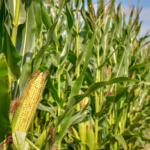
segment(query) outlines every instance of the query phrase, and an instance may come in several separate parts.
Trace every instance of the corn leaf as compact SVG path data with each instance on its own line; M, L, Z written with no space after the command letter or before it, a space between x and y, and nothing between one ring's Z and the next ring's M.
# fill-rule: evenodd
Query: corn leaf
M0 123L1 121L0 126L0 143L9 135L10 127L9 117L10 103L10 95L9 91L10 93L9 84L10 84L9 81L8 68L5 55L3 53L1 54L0 55L0 68L1 72L0 75Z
M21 60L21 67L22 73L20 78L19 89L21 93L23 89L28 78L31 74L31 64L34 50L35 46L35 40L36 28L35 17L33 9L33 3L30 4L26 3L26 21L23 27L22 32L22 41L21 48L19 53L22 59Z
M6 27L5 22L7 16L2 12L6 11L4 4L4 1L2 7L2 8L0 12L0 20L1 18L0 27L0 52L5 54L9 70L9 73L12 79L13 80L17 80L20 76L20 69L19 65L20 61L20 57L17 52L11 40L7 30L6 29L7 25Z
M116 140L123 146L125 150L127 150L127 146L125 141L122 135L115 135Z

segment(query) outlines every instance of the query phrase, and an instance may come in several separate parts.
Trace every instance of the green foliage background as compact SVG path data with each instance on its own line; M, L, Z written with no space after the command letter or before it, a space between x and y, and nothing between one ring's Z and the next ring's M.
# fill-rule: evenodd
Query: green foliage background
M61 0L57 1L53 0L13 0L15 1L0 0L0 92L0 142L2 142L7 136L11 134L11 123L9 119L10 102L22 93L29 76L37 70L49 72L43 94L30 128L24 139L28 143L28 148L40 149L47 150L56 146L58 150L63 149L88 149L92 150L101 149L114 149L116 150L127 149L131 150L144 149L150 140L148 134L150 118L149 105L150 107L149 87L150 83L149 62L150 57L149 48L148 33L141 37L139 35L142 22L139 22L139 15L142 9L132 7L129 12L123 12L120 3L116 5L115 0L106 1L98 0L96 4L97 10L91 0ZM85 97L88 97L88 103L84 103ZM27 147L23 147L20 149L27 149ZM53 126L54 130L50 130Z

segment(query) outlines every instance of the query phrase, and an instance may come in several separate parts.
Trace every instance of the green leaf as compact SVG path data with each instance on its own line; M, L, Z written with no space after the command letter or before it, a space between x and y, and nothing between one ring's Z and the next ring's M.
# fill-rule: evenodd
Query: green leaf
M127 150L127 146L125 141L122 135L115 135L115 139L122 145L125 150Z
M112 15L113 10L115 2L115 0L111 0L110 5L109 4L108 8L109 6L108 15ZM106 24L105 31L105 36L107 34L109 29L110 25L111 18L109 17Z
M124 96L128 89L128 87L124 87L120 88L117 92L116 95L112 96L108 96L107 95L106 100L103 101L102 106L100 112L94 114L95 117L100 118L102 117L110 110L109 109L113 103L117 103L120 98ZM109 110L108 111L105 112L105 110Z
M55 128L55 134L54 135L56 136L54 137L54 143L53 143L53 147L55 143L57 143L57 141L61 140L62 138L65 134L66 133L66 130L69 126L70 125L70 122L69 122L72 116L73 110L68 113L63 119L63 121L61 125L61 131L59 132L59 134L56 135L56 130L57 128ZM67 128L66 127L67 127Z
M48 45L46 44L44 45L43 45L34 58L32 64L33 62L33 72L37 71L39 68L41 64L44 54L47 49Z
M39 1L41 2L41 9L42 21L46 27L47 29L47 30L52 26L52 22L50 18L46 8L45 7L42 1L43 0Z
M85 108L83 109L79 112L73 116L71 118L72 112L71 112L66 116L62 122L61 127L61 129L59 133L57 134L55 134L54 143L52 144L54 144L59 141L59 140L63 138L63 137L66 133L67 128L68 128L72 125L78 124L79 123L83 121L84 121L84 119L88 117L89 110L88 110ZM67 123L67 124L65 123L66 121Z
M123 132L122 135L125 140L129 140L135 136L135 134L128 130L127 130Z
M15 80L19 78L20 76L20 68L19 64L20 60L20 57L15 48L12 42L6 29L4 23L5 25L5 21L6 17L4 12L6 11L5 9L4 2L1 10L0 13L0 20L1 18L0 27L0 52L5 54L8 66L9 72L10 75L12 80Z
M77 12L81 4L82 0L75 0L75 4L76 10Z
M87 82L87 83L89 86L93 84L94 82L94 81L90 74L86 72L85 74L85 78Z
M3 0L1 0L0 3L0 11L3 3Z
M7 10L11 15L14 21L15 16L16 4L18 1L16 0L12 0L14 1L5 1L5 5L7 9ZM24 7L23 1L20 1L20 7L19 12L18 25L23 24L25 22L26 18L25 5Z
M58 67L58 64L56 56L54 54L50 54L50 57L52 62L55 67Z
M86 19L89 26L92 32L94 32L95 28L95 24L94 20L92 16L89 12L86 11Z
M51 25L53 26L49 27L47 35L47 44L49 47L50 42L51 44L51 39L52 39L55 28L57 24L58 20L57 20Z
M93 2L94 1L88 0L87 0L87 4L89 13L94 17L95 15L94 7Z
M37 71L39 68L41 63L44 56L44 54L48 47L51 41L55 27L56 27L57 21L50 27L50 29L48 31L47 43L39 50L35 57L33 61L33 72Z
M62 70L66 73L68 83L71 87L73 83L72 82L69 74L67 70L65 69Z
M83 109L78 113L73 116L70 121L72 126L73 125L74 125L79 123L85 120L85 118L87 118L89 113L91 112L87 109L86 108L86 107Z
M58 19L62 13L62 10L65 5L69 2L71 1L69 0L63 0L59 1L59 14Z
M87 24L89 29L90 27L87 20L86 15L86 11L84 5L82 5L81 12L82 18L84 19L86 26Z
M66 7L66 13L67 19L68 27L71 31L72 26L73 28L74 20L72 14L69 7L69 4L67 4Z
M35 145L40 149L42 149L42 147L46 140L49 132L50 131L50 127L49 127L43 131L40 135L35 142Z
M36 25L36 37L39 37L40 31L41 33L42 23L42 19L41 8L41 4L39 0L33 0L33 9L35 17Z
M93 45L95 39L95 35L97 34L93 34L92 38L88 46L87 53L86 51L85 61L83 65L85 65L83 67L83 71L82 72L78 78L75 82L71 92L70 97L74 96L74 95L78 94L82 84L82 80L83 81L86 70L91 56Z
M64 67L64 64L67 59L69 53L69 49L71 40L71 33L70 31L67 35L67 40L64 47L62 52L61 55L59 65L60 63L60 68L61 69L57 70L57 74L59 74Z
M50 112L53 117L56 118L56 116L52 108L50 107L42 105L44 104L39 103L37 109L45 111Z
M121 109L118 114L119 114L116 119L115 122L114 132L116 132L118 128L119 124L119 121L120 123L122 116L123 118L123 109Z
M117 62L113 68L113 72L111 78L118 77L119 76L123 76L124 74L125 68L125 64L126 58L125 60L125 55L127 52L126 47L123 45L119 45L118 48L120 47L124 49L119 49L119 51L117 57Z
M4 54L0 54L0 73L1 71L0 76L0 123L1 121L0 126L0 142L2 142L8 135L8 133L10 130L9 113L10 109L10 93L9 84L10 86L9 79L8 68L5 56Z
M107 63L109 59L114 53L114 52L118 50L117 48L116 50L112 52L109 56L106 56L106 58L103 63L99 66L98 66L97 70L98 68L99 70Z
M84 94L76 95L70 98L70 100L69 100L66 108L64 114L63 112L63 116L62 114L58 119L59 120L58 123L59 124L67 113L71 111L74 107L74 105L75 107L77 103L78 104L83 98L87 96L91 93L98 89L107 85L110 85L115 83L130 82L140 82L139 80L133 79L126 77L116 77L118 78L114 78L108 81L98 82L97 82L90 86L90 87Z
M62 115L58 117L57 126L61 123L61 127L63 125L64 128L61 131L58 135L59 136L55 136L54 141L56 142L60 140L65 134L66 128L67 127L69 126L69 122L71 118L72 114L74 110L74 107L84 98L90 95L90 94L98 89L107 85L110 85L115 83L126 82L139 82L138 80L125 77L119 77L108 81L98 82L93 84L84 94L76 95L70 98L67 105L65 109L65 111Z
M59 15L60 15L63 8L67 3L68 2L71 0L62 0L60 1L59 2Z
M59 99L58 94L53 84L50 76L49 75L48 82L48 87L47 87L50 92L52 92L52 93L54 97L54 99L61 108L62 106L62 101Z
M103 6L104 1L102 0L97 0L97 15L98 17L101 16L101 15L103 12L104 11Z
M68 59L73 65L76 64L76 58L77 60L75 53L70 50L69 49L68 58Z
M20 92L22 92L23 89L29 76L31 75L31 64L33 55L35 48L35 36L36 26L34 13L33 8L33 2L31 2L29 6L26 6L26 21L23 27L22 34L22 41L21 48L19 53L22 58L21 61L21 67L22 73L20 78L19 87Z
M137 69L140 69L148 65L150 63L148 62L143 62L143 63L135 65L129 68L129 72L132 72Z
M4 46L2 52L5 54L7 61L9 69L9 74L11 75L11 79L14 80L20 79L19 78L21 74L19 65L20 63L20 59L21 61L20 57L15 48L6 30L4 31L6 31L5 34L6 35L4 39L5 39L5 43L4 41L3 46Z
M82 62L85 56L87 48L87 43L83 43L84 39L80 36L79 37L79 42L78 40L79 45L78 43L79 47L79 48L81 52L76 62L76 65L80 65Z

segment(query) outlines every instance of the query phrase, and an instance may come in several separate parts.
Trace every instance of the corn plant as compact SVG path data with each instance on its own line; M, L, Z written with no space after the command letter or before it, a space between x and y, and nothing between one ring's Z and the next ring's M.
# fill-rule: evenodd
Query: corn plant
M17 149L21 150L34 149L53 149L68 149L95 150L99 149L108 150L108 149L121 150L146 149L150 141L149 134L149 104L149 49L148 32L144 37L139 36L140 30L142 24L139 20L140 8L131 7L128 12L124 12L120 3L116 5L115 0L106 1L102 0L97 0L96 4L91 0L82 0L68 1L62 0L58 1L52 0L28 0L22 1L18 0L12 1L1 0L0 3L0 67L1 71L0 80L0 122L0 149Z

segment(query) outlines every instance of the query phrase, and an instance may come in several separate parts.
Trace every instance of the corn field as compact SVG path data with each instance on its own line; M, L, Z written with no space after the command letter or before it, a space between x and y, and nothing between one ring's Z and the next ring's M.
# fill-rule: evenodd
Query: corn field
M0 150L86 150L150 150L150 81L150 55L149 32L142 36L140 35L140 31L142 24L139 20L139 16L142 9L138 7L130 6L127 11L123 10L120 2L113 0L97 0L96 2L91 0L8 0L0 0Z

